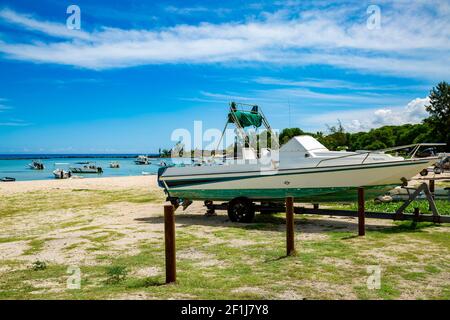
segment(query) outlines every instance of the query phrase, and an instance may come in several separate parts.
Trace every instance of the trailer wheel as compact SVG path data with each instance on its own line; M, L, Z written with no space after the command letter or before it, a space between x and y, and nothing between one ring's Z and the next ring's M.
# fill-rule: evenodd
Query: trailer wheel
M253 202L246 198L236 198L229 202L228 207L228 215L231 221L234 222L248 223L252 221L255 215L255 208Z
M420 173L421 176L424 176L428 175L428 170L427 169L423 169Z

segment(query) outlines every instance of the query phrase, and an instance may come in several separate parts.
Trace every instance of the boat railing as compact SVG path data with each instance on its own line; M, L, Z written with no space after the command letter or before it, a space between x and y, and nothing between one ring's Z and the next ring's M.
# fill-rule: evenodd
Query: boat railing
M357 153L335 157L323 159L319 161L315 167L317 168L318 167L324 162L332 160L347 158L356 156L360 156L365 154L365 156L361 163L359 164L364 164L364 163L367 159L371 153L377 153L377 151L366 151L368 152Z
M407 154L407 158L414 159L420 147L425 146L445 146L447 143L416 143L418 144L413 144L400 146L389 148L377 150L370 151L358 152L353 154L336 157L328 158L320 160L316 166L319 167L322 162L339 159L357 156L366 155L360 164L364 164L370 154L384 154L387 152L413 147L411 151Z

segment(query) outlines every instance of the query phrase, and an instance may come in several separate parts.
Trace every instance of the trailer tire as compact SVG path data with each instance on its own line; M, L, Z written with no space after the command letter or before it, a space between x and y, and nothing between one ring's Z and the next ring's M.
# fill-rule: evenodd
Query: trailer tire
M234 199L228 203L228 216L232 222L249 223L253 221L255 214L255 210L254 203L247 198L242 197Z
M420 173L421 176L427 176L428 174L428 170L427 169L423 169Z

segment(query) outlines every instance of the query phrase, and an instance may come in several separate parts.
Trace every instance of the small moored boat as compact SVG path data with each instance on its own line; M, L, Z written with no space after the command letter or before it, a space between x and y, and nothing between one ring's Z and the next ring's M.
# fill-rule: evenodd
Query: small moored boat
M136 165L147 165L151 164L149 157L144 155L139 155L134 162L135 162Z
M70 171L68 171L61 169L57 169L53 171L53 172L55 179L67 179L71 177L72 175Z
M114 161L116 162L111 162L109 166L111 168L120 168L120 166L119 162L118 162Z
M11 177L4 177L0 179L1 182L12 182L16 181L16 179Z
M43 163L42 162L37 160L33 160L29 165L28 163L28 167L31 169L36 170L41 170L45 169L45 167Z
M94 164L87 164L80 167L71 167L70 170L73 173L95 174L101 174L103 173L103 169L102 168L97 166Z

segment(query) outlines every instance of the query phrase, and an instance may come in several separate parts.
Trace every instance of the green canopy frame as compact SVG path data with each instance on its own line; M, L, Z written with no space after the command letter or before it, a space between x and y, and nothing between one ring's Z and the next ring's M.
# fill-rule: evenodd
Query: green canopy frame
M218 143L215 151L217 151L219 147L227 128L229 124L234 124L237 130L238 134L244 142L248 142L249 138L245 128L251 127L258 128L264 126L267 131L273 136L273 131L264 114L258 105L254 105L242 103L231 102L229 112L227 116L227 120L220 139ZM250 111L242 108L244 106L251 107ZM241 109L238 109L238 106L241 106Z

